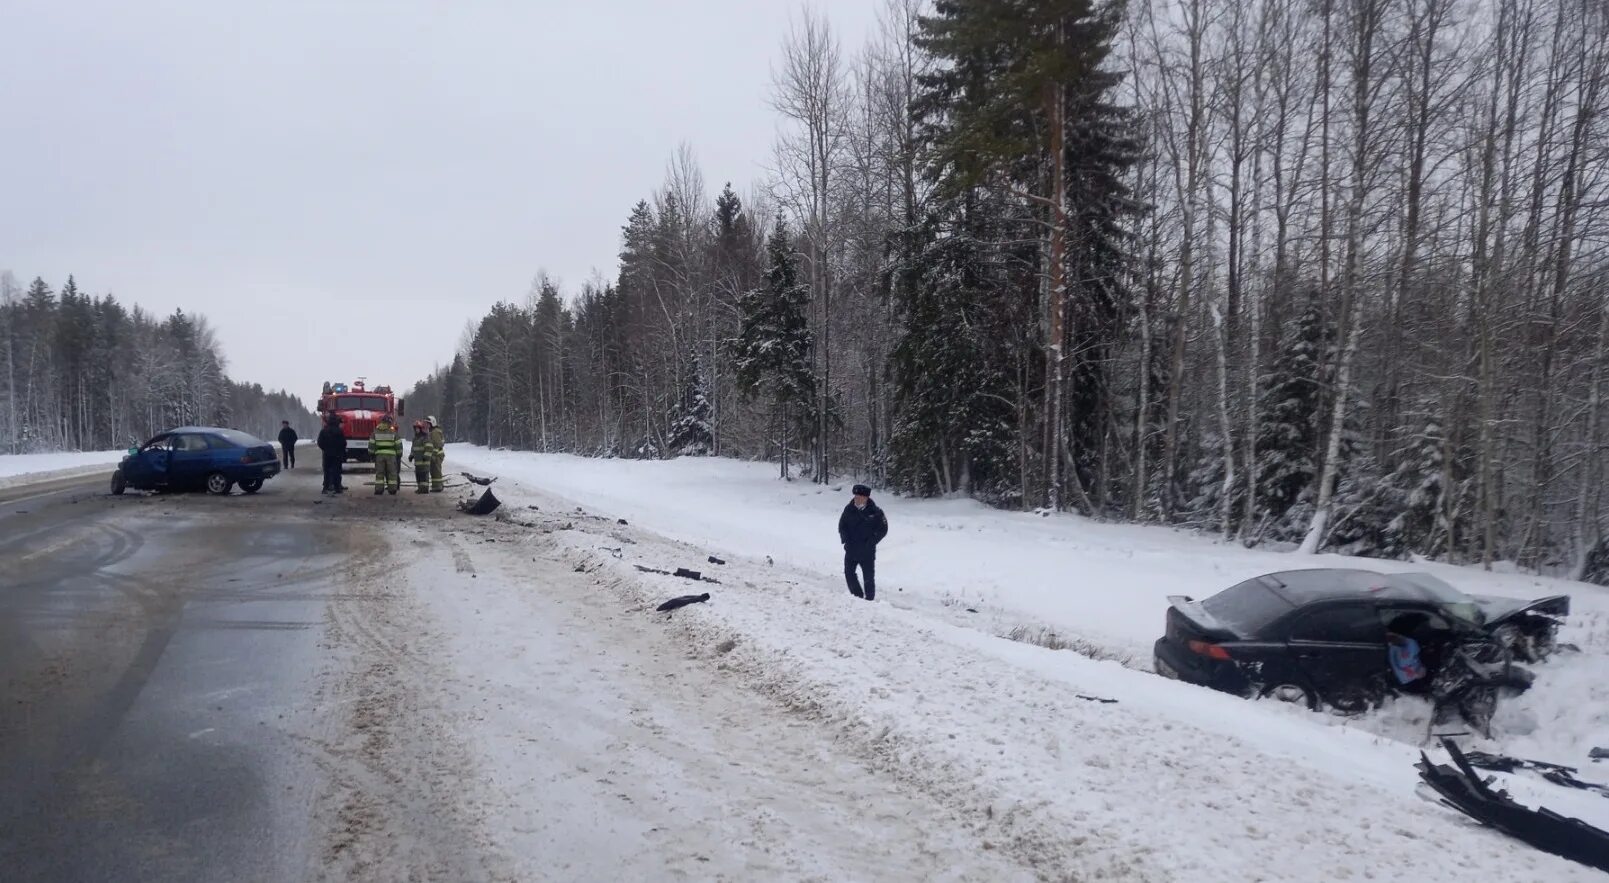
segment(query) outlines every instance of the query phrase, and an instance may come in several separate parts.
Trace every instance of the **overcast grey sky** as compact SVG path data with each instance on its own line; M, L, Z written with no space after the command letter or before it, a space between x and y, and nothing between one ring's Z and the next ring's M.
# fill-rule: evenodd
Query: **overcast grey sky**
M524 0L259 2L255 0L5 0L0 3L0 264L25 282L41 275L56 289L73 272L82 289L168 313L178 306L207 314L217 330L235 378L288 389L310 401L321 381L362 375L405 388L450 357L464 324L500 299L521 300L539 268L559 277L571 293L594 271L613 277L621 227L632 205L656 188L679 141L692 145L711 189L730 179L741 193L764 175L777 122L767 102L771 65L798 4L792 0ZM877 0L818 1L850 54L875 27Z

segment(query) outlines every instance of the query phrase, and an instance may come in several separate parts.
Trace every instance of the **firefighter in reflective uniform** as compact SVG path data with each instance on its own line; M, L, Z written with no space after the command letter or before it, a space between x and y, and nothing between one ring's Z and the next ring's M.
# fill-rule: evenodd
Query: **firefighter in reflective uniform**
M426 494L430 492L430 480L431 466L434 461L434 452L430 437L430 431L426 421L420 420L413 424L414 434L409 459L414 465L416 484L416 494Z
M391 416L387 414L380 419L371 435L369 446L375 462L375 495L387 492L394 495L398 492L400 485L399 470L402 444L401 439Z
M440 492L444 490L443 464L445 453L445 440L443 432L436 417L430 416L425 419L430 431L429 435L432 454L430 491L435 492Z

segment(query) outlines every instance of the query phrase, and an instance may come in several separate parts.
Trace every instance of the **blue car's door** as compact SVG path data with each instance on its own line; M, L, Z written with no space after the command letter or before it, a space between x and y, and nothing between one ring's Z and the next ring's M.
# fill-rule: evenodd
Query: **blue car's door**
M171 465L171 480L177 483L190 484L199 482L213 469L212 454L204 435L194 433L178 433L173 436L173 449Z
M171 455L172 436L164 434L151 439L133 456L125 464L125 478L131 486L139 488L152 488L163 487L168 484Z

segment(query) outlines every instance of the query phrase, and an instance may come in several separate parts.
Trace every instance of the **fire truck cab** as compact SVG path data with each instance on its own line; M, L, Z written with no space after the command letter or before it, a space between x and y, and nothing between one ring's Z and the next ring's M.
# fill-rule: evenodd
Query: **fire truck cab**
M379 386L368 390L360 379L350 384L325 381L316 409L328 421L328 415L333 413L339 416L341 428L346 441L346 461L372 462L373 456L369 448L369 438L381 417L389 413L398 423L404 414L405 400L396 398L389 386Z

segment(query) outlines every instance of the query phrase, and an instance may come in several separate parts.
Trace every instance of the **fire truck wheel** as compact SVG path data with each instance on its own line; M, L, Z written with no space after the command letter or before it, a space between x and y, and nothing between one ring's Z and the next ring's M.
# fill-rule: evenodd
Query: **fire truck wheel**
M240 482L239 486L242 491L247 494L253 494L260 490L263 485L263 479L248 479Z
M223 473L219 472L210 473L206 478L206 488L208 492L218 495L227 495L230 491L232 483Z

